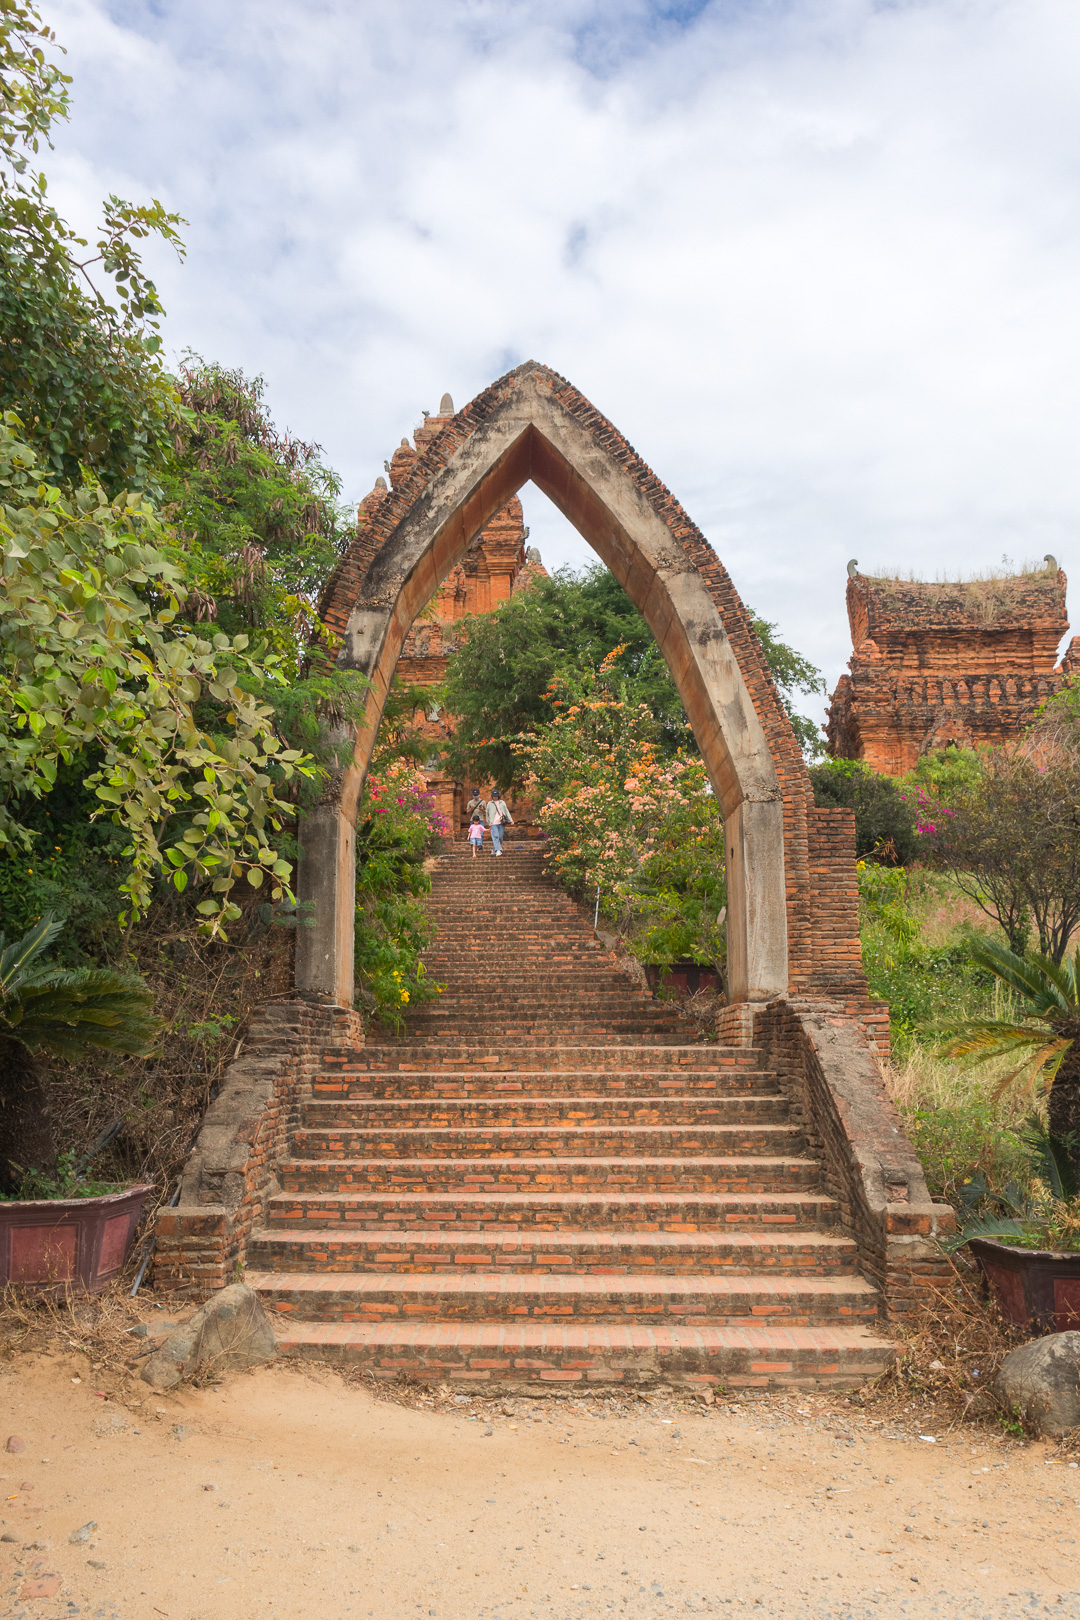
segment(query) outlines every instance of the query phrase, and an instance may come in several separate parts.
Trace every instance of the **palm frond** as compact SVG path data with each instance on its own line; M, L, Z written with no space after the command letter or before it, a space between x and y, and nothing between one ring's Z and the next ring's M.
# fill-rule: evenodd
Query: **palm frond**
M1042 953L1033 951L1022 957L992 938L979 941L972 949L972 961L1005 983L1018 994L1036 1016L1076 1017L1080 1012L1080 950L1071 963L1058 964Z
M1028 1046L1039 1046L1046 1043L1049 1033L1044 1023L1017 1023L1013 1021L988 1020L968 1020L955 1027L944 1046L945 1054L951 1057L967 1057L973 1062L980 1062Z
M1080 1193L1080 1177L1073 1157L1074 1139L1071 1135L1063 1137L1053 1134L1037 1115L1028 1120L1020 1137L1032 1151L1041 1179L1047 1184L1053 1197L1063 1202L1075 1199Z
M64 922L55 918L52 913L46 913L36 926L19 940L7 945L0 934L0 1001L15 993L31 962L45 950L63 932Z
M1024 1062L997 1084L992 1094L996 1102L1015 1080L1026 1073L1033 1088L1039 1080L1048 1088L1052 1085L1066 1054L1074 1043L1066 1038L1049 1041L1042 1049L1036 1051Z
M1028 1231L1032 1222L1026 1220L1004 1216L990 1216L970 1221L942 1245L946 1252L954 1252L965 1245L974 1238L995 1238L1007 1236L1024 1236Z
M153 1015L151 994L135 980L107 969L85 969L77 971L35 975L32 981L21 986L17 1008L0 1015L0 1029L34 1053L45 1051L68 1057L77 1056L87 1045L113 1052L147 1056L164 1023Z

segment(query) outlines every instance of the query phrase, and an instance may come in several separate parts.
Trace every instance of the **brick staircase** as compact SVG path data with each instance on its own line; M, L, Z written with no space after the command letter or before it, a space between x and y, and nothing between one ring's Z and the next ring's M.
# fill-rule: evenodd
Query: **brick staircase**
M283 1190L270 1200L267 1223L248 1243L248 1279L275 1313L285 1351L366 1363L375 1374L548 1391L568 1383L768 1384L857 1383L881 1371L892 1347L880 1331L880 1295L858 1272L854 1243L837 1228L838 1213L776 1076L763 1070L754 1051L696 1042L681 1012L648 996L620 971L568 898L543 878L539 848L511 843L500 861L457 846L440 858L429 907L439 931L426 963L446 992L411 1015L407 1037L373 1039L364 1049L327 1051L277 1177Z

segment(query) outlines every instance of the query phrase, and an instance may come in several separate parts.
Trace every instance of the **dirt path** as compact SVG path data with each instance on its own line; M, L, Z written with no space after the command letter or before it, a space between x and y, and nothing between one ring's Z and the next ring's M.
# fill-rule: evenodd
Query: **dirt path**
M1080 1472L1044 1447L939 1435L933 1444L805 1396L705 1409L672 1401L455 1403L436 1409L398 1405L345 1382L330 1369L283 1363L208 1389L161 1398L140 1384L97 1381L83 1355L21 1355L0 1368L0 1446L12 1432L26 1440L26 1452L0 1453L0 1615L50 1620L77 1615L100 1620L428 1620L576 1620L613 1615L642 1620L673 1614L959 1617L1080 1616L1076 1537L1080 1511ZM71 1533L93 1521L85 1541L72 1543Z

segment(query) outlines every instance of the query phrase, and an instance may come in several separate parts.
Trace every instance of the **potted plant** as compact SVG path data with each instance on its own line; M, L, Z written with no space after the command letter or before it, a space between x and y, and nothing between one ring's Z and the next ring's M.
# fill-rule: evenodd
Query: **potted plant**
M946 1047L949 1054L977 1062L1009 1054L1021 1059L999 1085L998 1096L1010 1085L1023 1081L1046 1092L1049 1128L1031 1120L1025 1138L1032 1156L1032 1185L1025 1193L1014 1187L990 1196L998 1209L965 1224L950 1247L969 1246L1006 1318L1025 1328L1033 1324L1045 1332L1080 1327L1080 1040L1080 951L1069 961L1058 963L1038 952L1020 956L995 941L984 941L972 951L974 962L1007 985L1020 1000L1020 1017L1012 1020L971 1020L958 1027ZM989 1191L978 1179L969 1184L968 1205L984 1202Z
M138 981L110 969L88 968L70 971L38 961L64 927L49 914L21 939L8 945L0 934L0 1284L13 1283L40 1290L78 1287L97 1292L119 1273L127 1257L150 1185L120 1186L88 1180L90 1154L77 1164L72 1155L52 1155L43 1090L37 1060L41 1054L77 1058L88 1048L146 1056L162 1024L152 1016L150 994ZM54 1172L24 1168L28 1146L39 1159L56 1159Z

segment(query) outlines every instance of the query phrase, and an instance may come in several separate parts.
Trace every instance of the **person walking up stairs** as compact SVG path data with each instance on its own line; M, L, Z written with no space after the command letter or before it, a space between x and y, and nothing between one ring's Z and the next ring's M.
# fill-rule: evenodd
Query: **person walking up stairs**
M539 1392L581 1384L706 1386L856 1384L881 1372L893 1348L881 1329L879 1292L858 1271L856 1253L777 1075L764 1070L755 1051L698 1041L676 1007L653 999L618 968L571 900L544 876L541 849L508 844L506 860L477 861L458 843L439 859L428 907L438 927L426 968L446 988L438 1001L410 1012L406 1036L375 1035L362 1050L327 1050L301 1112L263 1230L250 1239L248 1280L274 1312L285 1352L360 1362L376 1375Z

